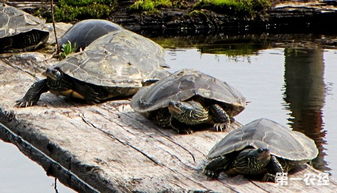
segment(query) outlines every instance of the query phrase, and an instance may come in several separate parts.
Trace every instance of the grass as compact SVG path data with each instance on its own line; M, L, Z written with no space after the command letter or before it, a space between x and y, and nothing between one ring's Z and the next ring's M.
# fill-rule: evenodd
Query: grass
M163 7L172 7L173 4L171 0L137 0L134 4L130 6L130 10L137 11L156 11L158 8Z
M271 5L271 0L201 0L195 4L194 8L197 9L207 9L212 10L219 13L231 15L252 16L254 16L262 11L264 11L270 7Z
M75 21L92 18L106 18L110 15L111 15L113 11L117 4L117 0L59 0L55 7L55 20L58 21ZM50 18L48 15L45 17Z

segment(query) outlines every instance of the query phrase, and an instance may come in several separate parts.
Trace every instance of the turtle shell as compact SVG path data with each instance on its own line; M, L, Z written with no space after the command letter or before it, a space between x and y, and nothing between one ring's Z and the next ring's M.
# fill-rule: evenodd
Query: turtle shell
M183 69L163 79L148 87L145 87L138 91L136 95L132 98L131 105L134 110L141 113L148 112L167 107L170 101L185 101L195 96L200 96L204 98L213 100L222 103L228 104L232 106L232 111L227 113L232 116L239 114L246 106L246 100L241 93L226 83L206 74L193 70L187 69Z
M239 151L249 146L256 148L268 148L272 154L278 157L289 160L296 161L313 160L318 154L318 150L313 140L309 138L301 132L293 131L291 129L281 125L269 119L262 118L251 122L238 129L232 131L227 135L211 149L208 155L208 159L213 159L230 153L235 151Z
M163 48L151 40L128 30L117 30L109 33L99 38L93 42L81 52L71 55L65 59L56 64L52 68L56 67L60 68L63 72L72 77L84 82L100 86L109 87L141 87L143 82L149 80L156 79L156 80L168 75L168 73L164 68L165 64Z
M75 44L77 49L81 48L85 48L87 46L92 42L98 38L112 31L123 29L122 27L118 25L107 20L95 19L88 19L79 22L74 25L61 37L59 41L59 45L62 45L70 41L74 46Z
M8 51L12 50L14 51L29 50L34 49L46 42L48 39L49 34L48 27L44 25L45 23L44 21L25 12L14 7L5 5L0 3L0 51Z

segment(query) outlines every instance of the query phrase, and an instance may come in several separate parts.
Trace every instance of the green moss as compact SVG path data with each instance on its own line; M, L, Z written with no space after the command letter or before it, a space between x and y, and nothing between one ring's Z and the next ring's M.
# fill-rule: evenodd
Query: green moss
M86 6L94 4L102 4L109 5L109 4L111 5L115 3L115 0L59 0L58 3L60 5L77 6Z
M137 0L135 3L130 6L130 10L137 11L154 11L158 8L163 7L172 7L172 2L169 0Z
M117 0L59 0L55 7L55 13L54 13L56 22L57 21L73 21L86 19L93 18L105 18L109 16L117 5ZM49 20L49 22L51 17L50 12L42 13L43 14L41 15L45 17Z
M205 15L205 12L202 10L194 10L188 13L190 16L196 16Z
M197 9L207 9L212 10L219 13L231 15L248 16L254 16L271 7L271 0L201 0L195 4L194 8Z

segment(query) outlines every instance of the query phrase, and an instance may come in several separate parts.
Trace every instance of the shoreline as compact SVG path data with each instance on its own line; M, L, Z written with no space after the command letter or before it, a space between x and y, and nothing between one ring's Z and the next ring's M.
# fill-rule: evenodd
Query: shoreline
M193 10L192 4L186 6L182 8L168 7L159 8L156 12L140 12L130 11L129 7L135 1L123 0L119 4L110 15L101 19L106 19L116 23L132 31L143 34L149 34L153 36L164 35L182 35L201 34L224 33L240 34L245 33L337 33L337 25L332 25L333 21L337 21L337 5L319 2L283 2L272 5L271 8L264 13L250 17L221 14L209 9L205 9ZM46 5L40 4L34 1L27 1L25 2L7 2L9 5L17 7L31 13L38 8L48 9L50 5Z

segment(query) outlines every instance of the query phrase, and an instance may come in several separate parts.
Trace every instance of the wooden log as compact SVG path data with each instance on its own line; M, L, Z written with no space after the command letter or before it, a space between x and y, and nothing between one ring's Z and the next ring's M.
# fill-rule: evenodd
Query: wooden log
M41 78L39 72L43 70L39 65L33 66L18 65L3 58L0 62L0 108L8 112L12 111L16 118L6 116L0 112L0 122L16 135L29 143L55 162L79 178L77 182L72 184L66 179L60 179L61 182L80 191L83 186L82 181L94 189L101 192L186 192L190 191L211 192L334 192L337 187L336 181L330 178L327 185L308 185L302 180L305 174L310 173L317 175L322 173L308 166L299 171L288 176L298 180L289 180L287 185L283 185L249 180L241 176L231 177L221 175L219 180L211 180L202 174L202 168L205 162L205 157L212 146L229 132L214 132L207 130L194 133L190 135L180 135L169 129L161 129L139 114L134 112L129 105L129 100L110 101L96 105L87 105L57 97L49 93L43 94L37 106L22 108L14 107L15 101L23 96L31 84L36 81L36 77ZM14 140L10 140L15 144L27 155L27 147L18 145ZM42 157L34 160L44 166L46 159ZM65 178L56 172L49 173L59 178ZM6 135L1 134L1 138L11 138ZM235 123L232 129L240 125ZM35 156L28 153L29 157Z

